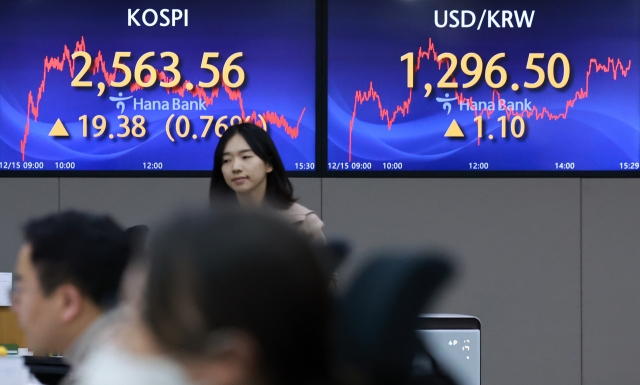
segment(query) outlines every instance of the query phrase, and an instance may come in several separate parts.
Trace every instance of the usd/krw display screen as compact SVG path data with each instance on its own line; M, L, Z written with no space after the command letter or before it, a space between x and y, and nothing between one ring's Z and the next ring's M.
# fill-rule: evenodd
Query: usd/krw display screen
M40 170L147 171L204 171L212 169L214 149L220 136L229 125L246 121L254 122L269 132L277 145L287 170L315 170L315 104L316 6L314 1L282 1L270 2L251 0L219 1L41 1L7 0L0 3L0 170L5 172Z
M604 2L593 0L482 1L382 0L329 0L328 83L328 167L330 171L374 170L397 171L627 171L640 169L639 1Z

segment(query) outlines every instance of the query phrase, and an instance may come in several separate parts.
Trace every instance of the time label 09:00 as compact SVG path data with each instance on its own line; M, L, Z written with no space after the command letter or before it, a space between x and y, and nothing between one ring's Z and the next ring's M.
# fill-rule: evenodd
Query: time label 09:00
M0 169L5 170L41 170L45 168L44 162L0 162Z

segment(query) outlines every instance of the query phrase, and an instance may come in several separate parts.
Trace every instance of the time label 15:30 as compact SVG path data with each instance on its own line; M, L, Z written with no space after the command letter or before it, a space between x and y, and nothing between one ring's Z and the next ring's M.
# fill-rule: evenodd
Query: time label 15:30
M306 170L310 171L315 170L315 163L311 162L296 162L295 165L296 170Z

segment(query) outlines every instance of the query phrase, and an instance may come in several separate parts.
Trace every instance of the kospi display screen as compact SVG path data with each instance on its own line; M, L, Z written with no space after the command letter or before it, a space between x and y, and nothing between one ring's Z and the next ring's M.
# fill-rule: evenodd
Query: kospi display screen
M81 171L207 171L212 169L214 149L220 136L229 125L246 121L254 122L269 132L280 152L287 170L314 170L316 154L316 8L315 1L271 1L249 0L219 1L162 1L3 0L0 4L0 172L48 170Z
M614 171L627 172L640 169L639 0L606 2L594 0L479 1L437 0L328 0L328 171L466 171L470 172L501 171Z

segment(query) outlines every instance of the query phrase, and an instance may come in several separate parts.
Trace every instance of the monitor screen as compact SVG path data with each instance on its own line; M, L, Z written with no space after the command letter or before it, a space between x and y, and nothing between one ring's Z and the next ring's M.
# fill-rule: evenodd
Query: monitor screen
M314 170L316 154L316 6L315 1L284 1L267 2L258 0L210 1L155 1L7 0L0 3L0 171L139 171L211 171L213 163L213 152L220 136L229 125L250 120L268 131L276 144L287 170Z
M603 3L596 0L553 1L549 0L523 1L487 0L473 2L454 0L328 0L328 171L426 171L433 172L540 171L558 173L569 171L612 171L627 172L640 169L640 55L639 46L640 4L638 0Z
M480 324L477 318L471 317L459 317L444 315L439 315L434 317L426 317L420 318L420 327L417 331L418 338L424 343L427 350L442 372L449 376L459 385L481 385L481 375Z

